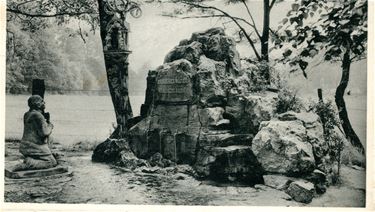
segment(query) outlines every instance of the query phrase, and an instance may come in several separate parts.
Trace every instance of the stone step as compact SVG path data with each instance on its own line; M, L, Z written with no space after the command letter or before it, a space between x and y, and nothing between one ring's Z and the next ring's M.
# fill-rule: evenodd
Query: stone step
M230 145L232 146L221 147L205 148L198 150L197 161L194 167L199 176L205 178L209 178L213 180L221 181L226 182L236 181L250 185L260 184L264 183L263 176L263 170L260 164L252 152L250 146L240 145Z
M236 145L251 146L253 137L255 137L251 134L233 134L229 133L213 134L203 133L200 135L199 142L199 146L202 147L206 147L210 146L217 147L224 147Z

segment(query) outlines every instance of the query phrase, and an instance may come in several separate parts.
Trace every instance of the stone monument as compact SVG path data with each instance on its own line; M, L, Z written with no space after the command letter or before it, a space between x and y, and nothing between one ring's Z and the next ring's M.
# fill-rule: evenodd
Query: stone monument
M132 150L137 157L145 159L149 158L156 154L161 154L163 157L179 164L189 164L193 166L199 175L203 178L207 177L225 181L241 181L248 184L263 183L263 170L251 150L251 141L254 135L249 131L237 131L235 116L227 112L232 108L231 101L240 92L239 83L232 83L232 79L237 79L240 74L241 66L238 53L233 39L225 35L224 30L220 28L215 28L199 33L194 33L189 40L184 40L167 55L163 64L155 70L148 71L146 97L141 109L141 121L130 128L127 139ZM228 88L233 84L235 84L233 89Z

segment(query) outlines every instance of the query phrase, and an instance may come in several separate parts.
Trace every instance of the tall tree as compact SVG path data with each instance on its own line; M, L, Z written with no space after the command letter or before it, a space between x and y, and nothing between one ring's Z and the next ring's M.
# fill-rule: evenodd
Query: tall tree
M268 64L269 60L269 48L270 32L273 32L270 26L270 19L271 11L274 6L276 2L280 2L283 0L263 0L263 24L262 31L259 30L255 21L252 13L250 9L250 4L248 0L226 0L225 2L228 4L241 4L243 8L246 12L248 16L247 18L238 17L233 14L231 14L224 9L216 6L212 2L208 1L196 0L172 0L173 3L181 4L185 6L185 10L177 10L173 13L169 13L163 14L166 16L184 18L222 18L229 19L237 27L240 39L244 38L249 44L258 62L262 61ZM201 15L195 15L181 16L181 13L186 14L194 11L194 9L198 9ZM268 69L263 72L265 80L269 83L270 77ZM256 45L258 39L260 43L260 54L259 49ZM255 38L251 35L255 33Z
M112 137L125 137L127 130L127 122L133 115L129 98L128 85L128 56L130 53L128 46L128 42L129 24L125 21L127 13L130 12L133 16L138 17L141 13L141 11L138 4L130 1L124 1L114 0L110 1L106 0L98 0L98 4L100 21L100 30L104 54L105 63L107 74L108 83L116 114L117 122L118 127Z
M138 2L130 0L78 0L74 1L62 0L31 0L27 1L13 0L7 3L8 21L19 19L26 29L35 31L40 27L44 27L48 26L43 18L55 18L56 23L61 25L66 23L73 19L83 20L90 24L93 30L99 25L103 47L108 83L116 115L117 127L112 137L123 137L126 133L126 121L132 117L132 111L129 100L128 91L128 65L127 58L129 53L127 36L129 27L126 21L126 16L129 12L133 17L139 17L141 13L140 7ZM82 31L79 27L79 33L82 37Z
M330 61L341 62L341 79L335 94L335 100L338 110L342 128L352 145L364 151L363 146L351 125L348 115L344 98L345 91L349 82L351 66L352 62L363 59L366 55L367 35L367 0L361 0L333 1L323 0L303 0L292 5L292 10L288 12L288 17L282 21L284 25L279 31L279 39L277 43L284 51L282 61L286 62L293 66L298 65L303 72L304 76L307 77L305 70L308 65L308 59L317 56L319 52L324 51L324 60Z

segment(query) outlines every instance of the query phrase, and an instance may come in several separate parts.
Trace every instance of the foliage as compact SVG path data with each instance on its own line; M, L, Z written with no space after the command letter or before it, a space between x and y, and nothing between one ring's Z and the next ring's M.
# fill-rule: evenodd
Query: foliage
M320 51L324 51L324 60L330 61L341 60L346 49L350 49L352 53L351 60L360 59L366 54L367 34L367 0L332 1L326 0L302 0L292 4L292 10L289 11L286 18L281 21L283 25L279 27L277 38L274 41L276 45L283 50L283 56L280 60L292 66L297 66L302 70L305 77L307 77L305 70L309 63L307 59L317 56Z
M94 84L99 84L100 77L105 79L105 73L101 73L104 66L97 54L100 50L100 46L94 41L90 40L84 44L77 38L67 36L72 31L68 28L63 30L52 27L34 32L26 31L22 30L22 27L15 22L9 22L7 26L8 33L7 40L6 83L6 91L14 94L18 94L27 92L31 84L32 79L37 78L44 78L46 81L46 87L49 91L64 92L67 90L90 90ZM86 52L85 47L95 50ZM82 67L82 63L87 64Z
M242 65L243 69L243 71L247 74L249 83L249 91L252 92L257 92L266 90L270 86L276 89L281 89L286 86L285 76L282 76L282 74L280 70L276 70L271 64L270 66L270 62L263 61L257 62L255 63L248 59L242 59L243 61ZM270 74L270 85L268 82L266 78L267 72L271 73Z
M248 85L250 93L251 92L257 92L265 90L266 86L266 81L261 73L262 71L259 66L263 66L259 63L254 64L247 60L244 60L242 64L242 70L247 77Z
M324 102L320 101L311 107L315 113L318 114L323 123L324 135L324 139L326 143L327 141L328 147L328 153L330 157L333 161L337 163L338 168L337 173L334 173L334 181L338 182L340 174L341 156L344 146L342 138L336 130L340 127L340 122L338 118L338 115L331 101Z
M321 119L324 125L324 129L328 129L332 130L336 127L339 126L339 121L338 116L333 104L332 105L332 101L328 101L324 102L323 101L319 101L319 102L313 105L312 106L313 110Z
M55 23L59 25L69 24L68 23L75 19L83 20L91 24L93 30L98 24L97 7L96 0L78 0L74 1L58 0L39 0L29 1L15 0L11 0L7 2L7 21L19 21L22 25L22 30L27 30L33 32L40 30L49 26L48 20L45 18L54 18Z
M281 89L278 94L278 99L276 103L276 113L280 114L289 111L300 112L302 107L303 107L302 101L297 95L297 91L291 88L285 87Z
M75 31L71 32L70 36L79 35L85 43L85 38L89 36L85 28L81 27L81 22L86 25L90 26L89 31L95 32L99 25L98 0L77 0L73 1L61 0L33 0L29 1L17 0L9 0L7 3L7 22L17 22L21 24L21 30L26 31L35 32L42 29L45 29L51 26L51 20L53 20L53 25L57 24L59 26L66 26L72 24L76 26L78 22L78 27L76 27ZM122 11L125 15L128 13L134 17L139 17L142 13L141 6L143 1L133 0L112 0L111 5L118 11Z
M31 79L41 77L46 78L47 89L62 92L62 90L88 90L97 82L101 88L107 89L105 72L104 71L104 59L101 53L101 43L91 37L92 35L86 31L94 32L99 25L97 0L79 0L75 1L57 0L34 0L30 1L14 0L9 0L7 4L7 81L6 88L7 92L16 93L23 93L28 89ZM132 16L137 17L141 14L140 9L141 1L137 1L113 0L115 9L124 9L125 12L129 12ZM78 35L83 41L84 45L74 38ZM87 52L87 47L93 50ZM81 64L89 64L84 66Z

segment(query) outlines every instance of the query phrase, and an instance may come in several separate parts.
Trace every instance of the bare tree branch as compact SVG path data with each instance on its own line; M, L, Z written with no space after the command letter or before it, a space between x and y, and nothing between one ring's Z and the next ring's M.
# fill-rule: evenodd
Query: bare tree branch
M223 15L218 14L210 15L206 15L188 16L180 16L172 14L161 14L161 16L169 17L172 18L187 19L210 18L218 17L219 18L229 18L228 16L221 14ZM250 23L246 20L242 18L233 16L231 16L235 19L239 21L241 21L246 24L253 28L254 28L254 25Z
M99 13L90 11L75 12L71 12L65 11L67 12L62 12L51 14L34 14L19 10L10 8L7 8L6 11L9 12L26 16L31 17L46 18L53 17L66 16L64 15L73 16L79 16L85 14L89 14L96 15Z
M253 27L255 32L259 38L260 39L262 39L258 29L257 30L256 24L252 15L247 4L246 4L245 0L241 0L241 1L244 5L251 20L253 24Z
M271 10L274 5L276 1L277 0L272 0L272 3L271 1L269 9Z
M269 27L269 31L275 36L277 36L277 33L275 32L270 28Z
M351 58L349 59L353 62L356 62L364 59L368 59L367 58L366 54L362 54L364 55L358 56L359 55L354 56Z
M79 23L79 34L84 43L86 44L86 41L83 35L83 34L80 22Z

